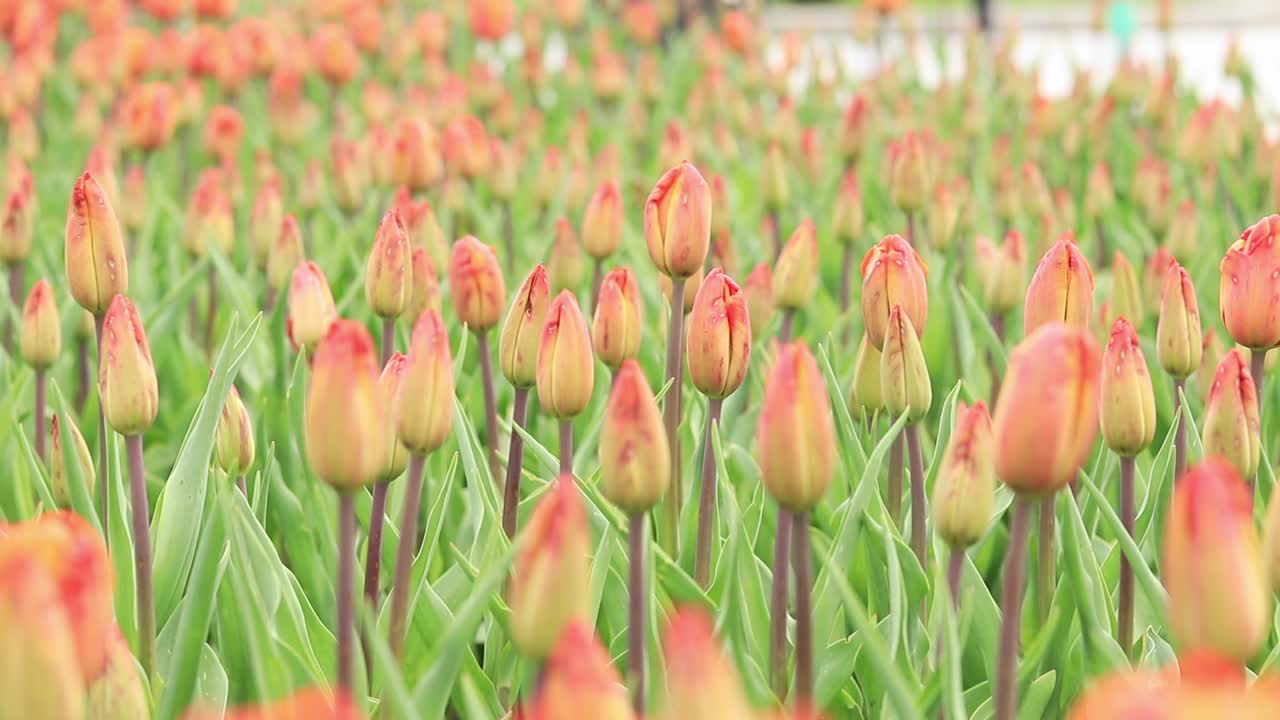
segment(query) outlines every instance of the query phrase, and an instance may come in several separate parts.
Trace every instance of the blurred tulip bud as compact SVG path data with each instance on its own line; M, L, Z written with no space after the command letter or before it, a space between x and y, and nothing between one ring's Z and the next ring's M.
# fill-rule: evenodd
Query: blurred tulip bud
M40 668L77 675L77 686L88 685L107 670L109 637L114 627L112 567L101 534L77 514L66 511L44 513L24 523L4 527L0 549L0 607L23 585L42 594L41 608L57 611L69 628L69 655L59 660L70 664L65 668ZM0 645L12 649L20 649L22 664L8 654L1 660L7 673L2 677L25 679L20 685L39 692L43 673L33 671L32 661L38 659L42 650L57 647L56 638L38 633L25 641L16 642L22 635L8 635ZM0 635L23 632L17 624L34 630L39 614L34 612L14 618L0 609ZM12 687L13 692L6 696L6 710L13 710L19 687ZM83 701L83 695L78 694L73 698L77 704ZM35 714L21 717L64 717ZM36 586L47 583L47 589ZM79 712L69 717L80 718Z
M495 197L500 200L509 201L514 197L519 187L520 177L519 160L514 152L507 144L494 139L491 148L491 170L489 176L489 186Z
M1179 204L1176 219L1171 223L1165 238L1165 244L1171 254L1181 262L1187 263L1195 259L1199 250L1199 224L1197 207L1194 201L1188 199Z
M871 344L864 332L859 344L854 364L853 379L849 392L848 406L851 413L856 417L870 417L885 407L881 377L881 351Z
M118 112L121 133L126 146L146 151L155 150L169 143L178 124L179 98L172 85L159 82L149 82L132 87L125 95Z
M720 269L716 268L708 274L698 291L688 321L687 354L690 380L699 391L711 398L722 398L734 393L746 378L751 352L751 327L746 297L739 286Z
M1001 315L1010 312L1024 300L1026 292L1025 259L1025 243L1021 234L1015 230L1008 230L1002 245L996 245L980 235L975 239L975 270L983 289L983 300L992 312Z
M398 418L400 391L403 379L410 365L410 358L401 352L393 352L379 375L377 389L381 396L380 405L384 412L378 436L383 444L380 455L383 459L382 472L378 480L388 481L395 479L405 472L408 462L408 450L398 437ZM449 403L450 418L452 413L452 403Z
M644 319L644 307L634 275L628 267L617 267L608 272L601 283L598 301L595 308L591 332L593 351L610 368L617 369L628 359L638 355L642 338Z
M65 610L58 603L53 582L35 559L6 554L0 566L0 642L9 650L0 656L6 714L14 718L40 718L44 720L81 720L84 712L84 683L77 664L73 632Z
M550 654L567 626L589 617L590 577L590 533L584 508L575 482L572 477L565 475L558 478L539 502L517 540L518 550L508 591L513 643L528 658L541 660ZM544 677L551 679L550 671Z
M425 200L418 203L412 203L406 187L397 203L403 221L411 243L416 248L425 248L429 254L432 264L436 268L448 267L450 247L430 203Z
M812 301L819 278L819 251L815 227L811 220L806 219L797 227L779 254L772 281L773 298L776 305L784 310L800 310Z
M956 191L952 186L944 181L939 181L934 187L931 201L926 209L930 244L939 251L945 251L949 249L960 219L960 200Z
M997 472L1000 480L1016 492L1033 495L1049 495L1059 490L1075 478L1093 443L1098 423L1098 387L1101 359L1096 343L1086 330L1057 321L1046 323L1030 335L1010 353L1005 379L996 408L993 426Z
M318 160L312 159L307 165L299 185L297 201L300 208L306 210L314 209L322 203L328 191L325 171Z
M507 314L499 340L499 358L501 370L509 382L517 388L527 388L535 384L540 338L550 300L551 289L546 268L540 264L531 271L522 284Z
M569 624L554 638L555 644L544 670L544 679L531 708L523 713L525 717L541 720L567 720L579 718L591 718L595 720L635 720L626 687L611 664L609 655L593 634L592 627L579 617Z
M594 385L594 364L591 341L583 315L573 294L563 289L547 308L537 356L536 381L539 403L551 416L562 419L571 418L584 410L590 401Z
M701 269L708 251L712 210L708 185L696 168L686 161L666 172L658 181L646 202L644 212L644 232L650 256L660 273L668 276L689 277Z
M747 298L750 321L751 325L758 330L767 327L772 319L776 309L773 297L772 283L772 270L768 264L760 263L748 274L744 290Z
M1189 275L1176 261L1171 261L1164 275L1156 339L1158 358L1163 369L1176 379L1184 379L1199 367L1202 356L1202 336L1197 297Z
M682 718L698 718L702 720L741 720L755 716L748 701L735 665L726 655L714 637L712 620L701 608L685 607L677 610L668 621L663 643L668 689L664 718L675 720Z
M1246 230L1238 241L1229 248L1221 262L1220 305L1222 320L1232 338L1239 344L1252 349L1268 349L1280 344L1280 304L1274 302L1280 279L1280 215L1271 215Z
M555 224L554 238L547 264L547 268L552 290L558 292L562 290L574 291L581 285L584 271L584 259L573 226L566 218L558 218Z
M274 293L285 286L296 269L305 259L303 242L299 225L294 216L290 214L285 216L277 226L275 235L266 262L268 287Z
M360 209L364 203L370 181L370 170L357 141L348 140L335 136L330 143L330 153L333 181L333 200L340 209L350 212Z
M915 132L907 132L891 151L888 185L891 198L895 206L907 213L911 213L922 209L931 183L931 170L926 148L919 134Z
M762 404L757 425L756 448L765 488L783 508L796 513L807 512L819 502L829 486L835 465L835 432L829 396L821 372L806 345L797 341L783 345L766 377Z
M408 238L398 212L393 209L383 216L371 249L365 274L365 297L374 313L383 318L396 318L403 312L408 302L412 289L411 249Z
M843 175L833 206L832 221L833 231L836 239L843 244L854 244L861 238L864 227L864 212L859 184L856 172L852 168Z
M32 248L34 229L34 213L32 192L18 187L10 192L0 215L0 263L7 266L24 261L29 257Z
M501 269L494 251L469 234L460 239L454 244L449 263L449 286L453 308L459 319L474 332L486 332L498 324L505 301L505 288Z
M582 222L582 241L587 254L598 261L603 261L615 253L620 245L622 237L623 217L620 194L614 182L606 181L597 188L587 205Z
M840 145L841 153L847 162L856 159L866 144L870 133L872 124L871 109L871 101L865 96L860 94L854 96L843 114L840 135Z
M1242 477L1251 478L1257 470L1260 460L1260 414L1255 382L1252 377L1248 363L1241 350L1235 349L1226 353L1217 368L1212 380L1201 421L1203 444L1206 457L1216 455L1230 462Z
M334 320L315 349L305 406L304 433L308 464L319 478L340 492L350 492L382 479L386 464L386 398L378 386L377 356L371 337L363 325L353 320Z
M491 144L486 129L479 119L470 114L453 121L445 127L441 147L448 163L460 176L469 179L479 178L487 175L492 165Z
M1159 672L1142 668L1116 670L1096 681L1074 702L1068 720L1093 720L1097 718L1168 720L1192 720L1215 717L1260 718L1274 717L1280 710L1280 687L1272 674L1265 674L1254 683L1247 683L1244 671L1238 661L1206 648L1196 648L1179 655L1176 666L1170 666Z
M1226 349L1216 331L1209 329L1203 332L1201 343L1201 360L1195 375L1199 389L1206 403L1216 375L1216 370L1225 357Z
M224 176L218 168L209 168L201 174L192 193L186 212L183 242L185 249L197 257L204 255L210 246L216 247L225 255L230 253L234 239L234 220L229 199L224 188Z
M1060 322L1075 327L1088 328L1092 316L1094 281L1092 268L1069 234L1059 239L1042 258L1028 286L1024 308L1024 331L1029 338L1039 326L1054 322Z
M47 370L57 359L61 346L61 327L52 287L47 280L42 279L33 286L27 298L23 309L20 334L21 355L24 361L33 368L39 371Z
M1163 285L1169 265L1177 262L1164 246L1159 246L1149 257L1144 267L1142 281L1144 306L1149 308L1153 307L1158 308L1162 302Z
M599 437L602 491L608 500L630 514L643 513L657 504L666 492L670 478L670 451L656 399L639 365L632 359L627 359L622 365L613 382Z
M50 429L51 437L50 480L50 489L56 508L65 509L71 507L71 484L63 452L64 425L66 442L71 446L69 450L73 461L77 463L81 478L91 494L96 480L94 461L85 440L70 415L61 416L56 413L52 416Z
M470 0L469 5L471 30L473 34L482 39L493 41L499 41L510 32L514 18L514 9L511 0Z
M1212 650L1243 664L1256 655L1268 637L1272 610L1257 534L1252 518L1253 503L1249 489L1235 470L1223 460L1211 456L1179 478L1174 488L1170 509L1166 518L1160 575L1168 592L1169 629L1177 647L1186 650Z
M136 164L129 167L124 180L124 189L121 199L120 218L125 228L136 231L141 230L148 217L147 202L148 194L146 184L146 180L142 166Z
M955 427L946 448L933 491L932 515L939 535L953 548L963 549L978 542L987 532L994 514L995 486L995 464L992 422L985 404L979 401L971 407L960 401L956 409Z
M219 468L232 477L244 476L252 466L255 458L255 440L251 420L237 389L233 385L229 392L220 417L215 436L215 461Z
M1154 437L1156 420L1154 391L1136 331L1128 319L1120 315L1111 328L1109 340L1103 352L1099 399L1101 404L1100 419L1101 436L1108 447L1121 456L1132 457L1147 447Z
M293 272L288 295L289 313L287 321L289 337L295 346L313 352L332 324L337 318L336 308L327 279L322 270L313 262L308 261L299 264Z
M280 699L264 703L243 705L225 711L221 710L204 714L198 711L184 715L183 720L364 720L364 716L344 693L339 692L336 697L329 689L300 689Z
M219 105L211 109L204 130L204 140L206 151L220 159L227 158L234 158L241 141L244 129L242 120L239 112L236 108L226 105Z
M345 85L354 78L360 67L360 55L346 27L338 24L324 24L315 29L309 41L310 60L318 74L332 85L337 86Z
M911 324L910 318L902 311L901 306L895 305L890 311L885 342L882 350L880 371L883 402L888 412L894 415L907 415L909 424L917 422L929 411L932 399L932 390L928 370L918 336Z
M441 447L448 438L452 428L455 384L448 334L439 312L429 308L421 314L415 324L411 338L409 356L392 403L396 432L402 444L415 454L425 455Z
M147 717L150 711L149 700L137 664L126 640L117 627L108 643L107 662L104 674L87 687L87 717L97 720L133 720Z
M878 350L883 350L891 309L900 305L918 334L924 333L928 311L927 268L918 253L900 235L889 235L867 252L861 263L861 273L863 278L862 311L867 337Z
M103 326L99 368L99 391L106 423L115 431L127 436L138 435L150 427L158 412L158 387L151 353L140 317L135 306L125 295L117 295L108 309Z
M250 219L250 233L253 256L256 265L261 268L266 268L275 241L285 216L283 200L278 182L269 181L262 184L255 197ZM279 287L282 282L274 287Z
M67 216L65 235L65 263L68 283L73 298L89 312L99 315L106 311L114 296L128 292L128 268L121 230L115 214L104 192L92 176L86 173L77 180L73 189Z
M789 205L790 199L789 175L791 169L779 144L775 141L770 143L766 150L761 171L761 195L766 207L775 212L780 209Z
M1115 317L1125 317L1137 326L1141 326L1146 316L1141 289L1135 269L1122 252L1116 251L1112 264L1112 291L1111 306Z

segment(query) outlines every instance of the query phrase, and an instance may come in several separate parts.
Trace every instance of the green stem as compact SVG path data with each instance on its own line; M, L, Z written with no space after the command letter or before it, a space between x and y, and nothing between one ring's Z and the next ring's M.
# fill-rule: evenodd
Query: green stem
M1032 498L1018 496L1014 499L1003 577L1003 587L1001 605L1001 620L995 702L995 720L1014 720L1017 701L1016 672L1022 602L1026 578L1027 543L1029 536Z
M143 459L143 441L140 435L126 436L126 443L130 481L135 574L135 597L138 627L138 658L145 677L152 678L156 649L155 617L150 530L149 501L146 488Z
M679 553L679 521L683 492L678 433L683 372L682 352L683 341L684 299L687 279L683 277L672 277L672 289L666 353L666 380L672 383L663 401L663 420L671 457L671 484L664 503L662 532L659 537L663 549L674 558Z

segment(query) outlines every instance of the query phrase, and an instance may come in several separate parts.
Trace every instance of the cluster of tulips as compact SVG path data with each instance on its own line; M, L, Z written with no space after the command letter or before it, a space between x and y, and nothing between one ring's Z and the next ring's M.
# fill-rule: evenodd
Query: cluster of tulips
M1245 100L1188 105L1175 58L1152 70L1127 57L1100 93L1083 73L1068 98L1048 99L1012 60L1016 37L968 40L962 79L924 90L910 77L911 59L885 56L851 95L802 37L781 38L781 62L767 63L758 18L742 9L705 14L700 3L472 0L431 4L326 0L252 14L232 0L2 0L0 250L12 292L4 327L5 407L14 419L15 490L0 497L0 719L515 717L537 720L959 716L982 707L999 720L1019 715L1019 695L1048 678L1061 696L1044 716L1175 719L1280 717L1272 595L1280 586L1280 518L1263 379L1280 339L1280 214L1280 147L1257 116L1250 68L1234 48L1226 63ZM266 667L256 639L227 619L252 616L243 593L296 594L291 629L310 636L285 671ZM251 657L216 698L195 677L221 654ZM199 407L160 394L206 363L215 367ZM867 22L919 44L899 2L876 2ZM1067 647L1074 677L1041 673L1049 647ZM999 578L998 631L974 621ZM1202 322L1203 286L1217 281L1217 320ZM167 436L187 406L196 416L180 445ZM625 588L626 612L601 606L607 586ZM67 190L60 273L51 250ZM793 72L808 61L817 69L803 94ZM76 349L63 368L62 331L71 325ZM66 400L57 379L69 369L77 392ZM96 443L80 432L97 410ZM235 313L258 313L243 336ZM171 306L189 304L186 331ZM1115 503L1099 486L1115 474Z

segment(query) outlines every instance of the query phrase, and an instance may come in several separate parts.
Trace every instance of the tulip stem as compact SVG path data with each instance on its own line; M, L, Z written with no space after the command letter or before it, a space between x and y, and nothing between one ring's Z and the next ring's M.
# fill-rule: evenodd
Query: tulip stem
M814 684L813 679L813 639L811 594L812 590L810 541L808 513L796 512L792 519L794 576L796 585L796 659L795 707L802 715L807 713L813 701Z
M77 337L76 344L78 386L76 390L75 404L78 412L83 413L89 393L91 379L90 375L88 341L82 337Z
M47 376L45 369L37 369L35 373L34 402L34 415L35 451L40 461L47 464L46 445L47 435L45 427L46 385Z
M664 504L663 525L660 540L665 550L674 557L679 550L679 521L683 492L678 434L683 374L682 350L683 340L683 312L686 283L686 277L672 277L672 288L666 352L666 379L672 383L663 400L663 420L671 457L671 485Z
M417 528L420 512L421 494L424 480L425 456L415 453L410 456L408 478L400 528L400 540L397 550L391 595L389 642L393 657L398 661L402 659L405 639L411 566L414 552L417 544Z
M512 415L513 432L511 432L504 489L503 528L508 538L514 538L518 527L518 507L520 496L520 487L524 446L523 436L513 428L524 428L526 420L530 388L515 388Z
M390 317L382 318L382 329L380 353L380 366L385 368L394 350L395 338L395 318Z
M1106 267L1108 255L1106 237L1103 220L1101 217L1095 219L1095 245L1096 257L1095 262L1098 269L1101 270Z
M1027 544L1029 538L1031 507L1035 499L1017 496L1014 501L1010 526L1005 566L1003 572L1003 587L1001 603L1001 621L995 704L995 720L1010 720L1014 719L1017 699L1016 676L1021 612L1026 576Z
M794 310L788 308L783 310L781 324L779 330L778 338L780 343L785 343L790 341L793 333L794 323Z
M771 236L770 237L772 249L772 260L775 265L780 257L782 246L780 231L781 232L778 215L776 211L770 211L768 215Z
M236 481L236 485L238 489L247 500L248 496L247 488L246 479L244 475L238 475Z
M786 650L786 629L790 548L792 517L790 512L779 506L778 510L772 571L770 641L770 683L776 697L780 701L785 698L787 688L786 667L787 663Z
M386 503L390 480L376 482L373 489L369 523L363 592L366 601L375 615L379 604L382 547Z
M1259 412L1260 417L1265 407L1264 390L1265 361L1268 350L1265 349L1261 350L1251 350L1250 355L1250 369L1252 377L1256 390Z
M207 310L205 328L205 348L211 358L215 349L215 330L217 303L217 270L215 265L210 264L207 277Z
M923 569L927 569L927 525L924 467L918 425L910 423L905 429L910 458L911 478L910 482L911 500L911 545Z
M596 259L594 263L592 282L591 299L591 312L594 313L599 301L599 297L603 274L603 260Z
M1174 437L1175 465L1174 481L1181 477L1186 470L1187 460L1187 416L1191 409L1183 401L1185 378L1174 378L1174 402L1181 410Z
M1055 528L1056 496L1050 495L1041 500L1039 512L1037 580L1038 616L1042 623L1047 620L1052 601L1056 579Z
M965 548L958 546L951 546L948 562L947 577L948 588L951 598L953 609L959 610L960 589L965 556Z
M109 515L110 495L108 485L107 462L108 439L106 423L100 393L98 403L99 434L98 432L97 485L100 516L105 529L109 525ZM95 314L98 360L100 366L103 361L103 342L105 314ZM108 535L104 532L104 541Z
M888 480L886 505L889 514L894 524L900 528L902 491L904 467L904 439L900 433L892 441L889 451Z
M561 475L573 475L573 427L571 419L563 419L559 421L559 470Z
M632 513L629 520L629 577L628 666L633 696L633 707L638 717L644 714L646 702L645 628L646 612L645 566L644 561L646 535L644 513Z
M499 467L496 449L498 431L497 426L496 396L491 358L487 332L476 332L477 349L480 356L485 410L486 434L486 442L491 476L495 484L500 476L498 472Z
M707 415L703 443L704 447L697 532L697 541L695 559L695 579L699 586L705 590L709 586L711 545L716 506L717 482L717 475L712 438L713 425L719 423L723 402L722 398L709 398Z
M1132 647L1134 616L1134 574L1127 555L1122 553L1120 560L1119 597L1117 640L1123 652L1128 656ZM1120 457L1120 518L1126 534L1132 538L1134 534L1135 518L1134 476L1135 472L1135 461L1133 457Z
M906 213L906 225L907 241L913 248L917 247L916 228L916 214L912 211L908 210Z
M126 437L131 496L135 575L136 581L135 601L137 606L138 640L138 658L146 677L150 679L154 664L156 639L149 509L143 462L143 441L141 435L131 435Z
M337 624L336 629L337 655L337 681L338 689L350 695L353 689L354 666L352 653L354 640L353 588L354 580L355 525L354 498L350 492L339 492L339 516L338 557L336 587Z

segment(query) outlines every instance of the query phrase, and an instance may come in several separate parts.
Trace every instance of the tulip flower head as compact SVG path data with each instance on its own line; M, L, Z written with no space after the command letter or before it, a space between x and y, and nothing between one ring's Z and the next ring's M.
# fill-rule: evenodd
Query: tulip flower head
M474 332L486 332L498 324L505 301L505 287L501 269L496 255L492 249L471 236L465 236L454 244L449 263L449 286L453 307L460 320Z
M620 194L617 185L609 180L599 186L592 195L583 214L581 235L583 245L588 255L597 260L603 260L615 253L620 245L622 237L623 217Z
M591 718L595 720L635 720L628 694L620 676L611 664L609 655L594 635L590 626L580 620L566 625L558 637L554 649L547 661L542 684L527 716L539 720L569 720L575 718Z
M73 462L77 463L81 478L91 493L95 485L96 477L93 457L82 434L70 415L60 415L56 413L52 416L50 425L51 443L50 472L50 489L55 505L59 508L65 509L71 506L71 483L64 455L63 445L64 441L71 446L69 452Z
M159 404L157 381L151 353L139 313L131 301L123 295L117 295L108 308L103 325L101 359L99 365L99 391L104 415L109 426L124 436L139 435L152 425L158 412Z
M701 269L708 252L712 211L710 193L706 180L693 165L686 161L668 171L660 178L647 199L644 210L644 232L650 256L658 270L664 275L678 277L689 277Z
M927 268L918 253L900 235L889 235L871 249L862 259L861 272L863 278L862 311L867 337L878 350L883 350L888 330L890 312L894 306L900 306L918 335L924 332L928 311Z
M1169 597L1169 626L1176 645L1182 651L1211 650L1242 663L1253 659L1268 637L1272 604L1264 573L1257 532L1252 519L1253 504L1248 487L1233 467L1222 459L1212 456L1186 473L1176 483L1166 524L1162 552L1161 575Z
M663 639L663 646L668 687L665 718L701 718L705 720L738 720L754 716L736 669L714 638L712 621L705 611L694 607L683 607L670 617Z
M751 325L758 330L766 328L773 317L776 310L772 290L772 270L768 264L760 263L748 274L744 288L747 299Z
M499 362L503 374L515 387L524 388L532 386L536 380L537 354L551 291L546 266L539 264L528 275L519 289L505 320L499 340Z
M1242 477L1251 478L1257 470L1260 460L1260 415L1256 387L1248 363L1240 349L1233 349L1225 355L1215 371L1209 390L1201 423L1203 445L1206 456L1219 456L1231 463Z
M341 492L350 492L381 479L386 466L386 396L378 387L378 362L372 339L363 325L353 320L336 320L330 326L316 347L307 392L304 425L305 446L308 463L319 478Z
M20 335L20 344L22 357L25 362L36 370L46 370L57 360L61 346L61 327L52 287L47 280L42 279L32 286L23 308Z
M816 362L806 345L800 342L791 342L782 346L766 378L762 404L757 425L756 450L766 490L787 510L798 513L806 512L818 503L830 484L835 465L835 439L834 424L827 388Z
M1103 353L1099 395L1101 435L1108 446L1119 455L1130 457L1140 452L1150 444L1155 434L1156 412L1153 386L1135 329L1128 319L1122 316L1117 319L1112 327L1109 340Z
M772 284L775 304L785 310L799 310L811 302L817 286L819 253L816 231L812 221L807 219L797 227L780 253L774 271Z
M77 180L73 189L67 215L65 235L65 263L68 283L73 297L86 310L97 315L104 313L115 296L128 291L128 272L126 255L120 225L105 192L92 175L86 173Z
M624 361L613 383L599 439L602 487L604 496L630 514L643 513L659 503L670 481L670 451L657 402L640 366L632 359Z
M581 285L584 271L583 254L574 229L567 219L561 218L555 222L554 238L547 266L547 270L552 290L558 292L562 290L575 290Z
M325 274L314 262L306 261L297 265L292 274L289 288L287 330L290 340L295 347L313 351L327 332L330 326L337 318L336 306Z
M635 276L629 268L620 267L609 270L601 283L598 301L595 308L591 332L594 353L610 368L618 368L628 359L638 355L642 338L644 319L644 307Z
M231 386L221 414L215 436L215 460L217 465L231 477L244 476L252 466L255 458L255 440L250 417L237 389Z
M990 526L994 511L996 473L991 418L984 403L979 401L970 407L960 402L956 409L955 427L946 448L934 488L932 507L933 520L939 534L954 548L965 548L978 542Z
M1184 379L1199 367L1202 356L1202 331L1195 289L1186 270L1172 260L1164 273L1156 338L1158 358L1163 369L1175 378Z
M424 456L445 444L452 428L455 384L449 336L438 310L426 309L418 318L411 337L409 354L391 401L394 430L400 441L411 452Z
M1229 249L1220 264L1220 307L1222 320L1232 338L1239 344L1251 349L1266 350L1280 344L1280 303L1274 302L1280 283L1280 215L1271 215L1247 229Z
M508 590L508 604L511 609L511 631L514 644L525 656L541 660L551 654L566 627L588 617L590 573L590 534L580 494L572 477L562 475L539 503L517 541L519 548Z
M575 297L565 289L548 306L543 325L537 359L536 382L539 402L548 413L560 419L572 418L585 409L590 400L594 386L594 361L591 342L586 323Z
M932 390L928 370L918 336L909 318L896 304L890 311L887 334L882 352L880 370L882 399L886 409L893 415L906 415L909 423L914 423L923 418L931 406Z
M1025 299L1027 284L1025 269L1026 248L1023 236L1015 230L1008 230L1001 245L996 245L982 236L975 238L975 269L982 288L984 302L992 312L1000 314L1008 313Z
M1094 276L1091 267L1071 236L1067 234L1060 238L1042 258L1028 286L1024 308L1024 331L1029 338L1036 329L1045 324L1059 322L1075 327L1088 328L1093 311Z
M412 291L411 282L412 278L411 249L406 231L397 211L393 209L384 215L379 227L370 253L365 275L365 297L375 314L383 318L397 318L404 310Z
M720 269L716 268L707 275L698 291L688 321L688 362L690 379L698 390L709 397L722 398L736 391L745 379L751 354L751 327L746 297L741 288Z

